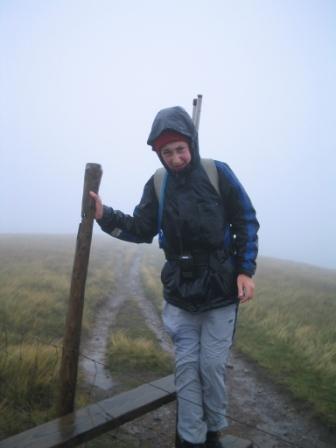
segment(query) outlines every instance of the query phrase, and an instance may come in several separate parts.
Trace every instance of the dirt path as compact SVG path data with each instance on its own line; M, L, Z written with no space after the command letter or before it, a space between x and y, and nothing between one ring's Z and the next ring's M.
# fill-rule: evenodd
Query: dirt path
M231 368L228 373L230 389L230 407L227 414L235 420L231 420L230 433L243 436L253 441L256 447L267 448L283 448L292 446L306 448L336 448L336 434L332 435L328 429L313 418L312 414L304 404L296 402L285 392L273 384L265 372L253 363L249 362L240 355L233 352L231 358ZM244 424L237 423L242 421Z
M331 434L329 430L314 419L306 407L294 401L284 392L274 385L261 369L238 354L233 352L227 373L230 392L230 406L227 412L231 425L228 432L253 441L255 448L285 448L289 447L306 448L336 448L336 434ZM82 357L81 368L96 400L108 397L115 383L104 367L105 361L106 339L113 323L113 317L123 301L131 297L136 298L147 325L152 329L161 345L165 350L172 352L171 344L163 329L160 318L151 302L144 295L139 273L139 256L135 256L127 276L123 272L119 272L118 291L100 311L95 328L92 333L90 340L86 341L82 351L91 359L95 359L97 363ZM126 443L119 446L167 448L174 446L175 422L175 402L123 426L123 430L110 433L111 438Z
M114 386L117 385L106 368L106 350L107 342L110 332L113 327L117 313L122 304L131 298L137 301L147 326L152 330L161 346L163 350L169 353L173 356L173 349L172 344L162 325L162 322L153 304L145 297L141 283L139 270L140 256L136 253L130 266L129 271L126 277L121 265L114 267L117 271L117 282L118 288L116 293L111 296L99 310L96 319L96 325L92 330L89 339L83 341L81 348L80 367L82 373L92 395L96 398L102 399L109 396Z

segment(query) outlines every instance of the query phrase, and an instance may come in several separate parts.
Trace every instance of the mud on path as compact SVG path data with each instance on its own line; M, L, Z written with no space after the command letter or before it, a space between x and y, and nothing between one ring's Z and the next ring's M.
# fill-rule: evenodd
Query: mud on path
M255 448L336 448L336 433L333 433L314 418L306 406L293 400L288 394L273 384L262 369L233 351L227 371L227 380L229 387L230 404L227 414L230 425L228 433L253 441ZM140 256L136 253L127 274L119 267L117 284L118 290L99 311L95 326L89 339L84 342L81 350L88 358L82 357L80 366L93 398L97 401L110 396L116 384L104 366L107 339L118 310L124 301L130 298L136 299L148 327L153 331L164 350L172 353L172 346L162 326L161 320L155 308L145 296L140 278L139 270ZM159 448L174 448L175 425L176 417L175 411L176 403L171 403L125 425L119 430L114 430L107 434L110 442L104 446ZM90 360L96 360L96 364Z
M127 300L131 299L136 300L140 309L147 327L152 330L163 350L169 353L173 356L173 348L171 342L162 325L161 319L152 303L145 297L140 277L140 254L136 252L130 265L128 272L124 272L122 264L115 265L117 290L105 303L99 310L95 322L95 326L91 330L89 337L83 341L81 348L80 367L82 373L92 395L101 399L110 396L113 389L117 384L113 379L106 367L106 352L108 339L114 324L119 309Z

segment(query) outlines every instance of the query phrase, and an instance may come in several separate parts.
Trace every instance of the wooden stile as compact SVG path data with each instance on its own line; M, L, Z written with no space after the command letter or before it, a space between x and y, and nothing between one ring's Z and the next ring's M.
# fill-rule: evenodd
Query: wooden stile
M174 400L175 394L174 377L171 375L149 383L144 384L136 388L80 409L76 411L21 433L8 438L0 442L0 448L61 448L78 446L104 433Z
M63 448L79 446L101 435L141 416L174 400L175 396L174 376L170 375L152 382L144 384L136 388L80 409L74 412L10 437L0 442L0 448ZM222 439L223 448L253 448L251 441L225 434Z

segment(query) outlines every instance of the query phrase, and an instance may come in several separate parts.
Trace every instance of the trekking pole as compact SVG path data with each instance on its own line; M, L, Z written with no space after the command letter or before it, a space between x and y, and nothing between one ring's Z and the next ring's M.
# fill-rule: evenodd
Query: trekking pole
M195 126L197 131L199 130L200 117L202 104L202 95L200 94L196 96L198 97L193 99L193 105L192 120Z
M198 93L197 98L193 98L192 109L192 120L194 124L197 131L198 131L199 127L201 110L202 104L202 95ZM178 423L178 407L176 404L176 420L175 441L175 448L181 448L181 441L179 437L177 429Z
M81 222L78 231L71 283L69 301L66 321L61 364L60 371L60 384L58 400L58 415L60 416L73 412L77 377L80 341L85 289L89 259L95 210L95 204L93 199L89 195L89 190L98 193L100 182L102 175L102 170L100 164L88 163L85 170L84 184L82 202Z

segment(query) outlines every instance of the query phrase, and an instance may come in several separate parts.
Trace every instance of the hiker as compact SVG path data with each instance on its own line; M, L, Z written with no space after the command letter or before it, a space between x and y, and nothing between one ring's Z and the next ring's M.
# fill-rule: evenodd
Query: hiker
M258 222L251 202L243 187L227 164L211 160L206 163L199 157L198 134L192 120L185 110L179 106L160 110L155 119L147 142L158 156L166 171L166 175L156 173L146 183L140 203L135 207L133 217L103 205L99 195L90 193L96 204L96 218L103 231L122 240L138 243L150 243L155 235L159 234L160 244L165 253L166 261L161 273L164 299L163 322L174 343L176 369L175 376L178 415L177 426L179 447L194 447L221 448L220 431L226 428L227 396L225 384L225 369L234 334L239 303L243 303L252 299L254 291L253 277L256 267Z

